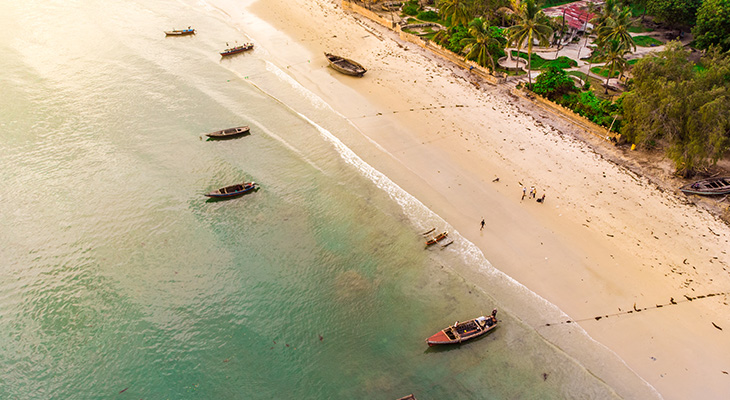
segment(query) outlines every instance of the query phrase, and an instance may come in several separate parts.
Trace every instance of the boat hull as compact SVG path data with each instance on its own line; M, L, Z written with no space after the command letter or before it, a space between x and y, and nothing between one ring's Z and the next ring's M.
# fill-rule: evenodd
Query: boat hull
M330 63L330 67L341 73L352 76L362 77L367 70L360 64L352 60L342 57L334 55L329 53L324 53Z
M194 35L196 30L192 29L190 30L183 30L165 31L166 36L179 36Z
M206 197L217 199L232 198L240 196L250 192L256 189L257 184L254 182L234 185L216 190L209 193L205 194Z
M448 236L448 231L447 233L446 231L441 233L436 236L432 237L426 241L426 246L430 246L435 244L444 239Z
M498 321L496 317L497 310L494 310L491 316L483 316L450 326L436 333L425 340L429 346L457 344L476 338L485 334L496 328Z
M222 56L227 56L237 54L249 50L253 48L253 44L244 44L246 45L238 46L233 48L227 49L225 51L218 53Z
M723 195L730 194L730 177L717 177L719 178L704 179L681 187L680 190L687 195L693 194L710 196L717 195Z
M236 127L209 133L206 136L213 139L225 139L238 137L250 134L250 130L249 126L243 126L239 127Z

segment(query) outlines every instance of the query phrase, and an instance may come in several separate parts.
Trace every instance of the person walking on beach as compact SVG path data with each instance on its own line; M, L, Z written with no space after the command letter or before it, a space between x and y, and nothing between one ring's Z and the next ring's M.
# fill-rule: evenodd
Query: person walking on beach
M533 198L535 198L536 194L536 188L533 186L531 186L530 191L530 196Z
M483 230L485 225L485 221L483 218L481 221L481 226L480 230Z
M524 199L526 195L526 188L527 190L526 186L523 186L523 192L521 200L525 200Z
M542 198L538 198L536 201L540 203L543 203L544 205L545 195L544 193L541 197Z

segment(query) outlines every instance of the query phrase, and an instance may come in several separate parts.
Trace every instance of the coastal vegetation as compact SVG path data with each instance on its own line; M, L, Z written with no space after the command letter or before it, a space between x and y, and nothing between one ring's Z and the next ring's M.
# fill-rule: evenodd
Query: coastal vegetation
M414 19L413 23L434 22L443 25L443 29L421 29L421 35L493 72L500 71L506 75L519 75L529 71L542 71L535 79L528 73L526 87L534 92L570 109L596 123L621 133L623 139L643 149L663 149L674 163L678 174L688 176L707 170L730 151L730 39L730 1L722 0L608 0L591 11L594 15L590 21L592 28L572 41L582 41L577 58L588 63L586 72L568 70L578 66L577 60L564 56L549 60L534 53L534 46L549 47L565 34L563 17L550 18L543 13L542 8L571 2L559 0L437 0L434 8L424 7L424 3L411 0L403 5L402 14ZM665 45L658 34L644 35L639 33L654 32L660 25L669 29L673 38L683 38L683 32L692 32L696 39L690 44L706 52L700 62L692 61L687 50L678 43L667 44L663 52L640 58L631 55L639 48ZM514 71L500 68L497 61L507 54L517 65L522 60L524 67ZM587 57L580 59L581 50L587 48ZM617 78L618 87L611 82Z
M641 59L632 69L631 89L622 96L624 125L622 131L630 141L646 148L652 148L664 143L669 158L673 160L678 174L688 177L713 165L730 150L730 55L721 52L718 47L712 48L700 61L704 69L699 71L687 56L687 52L678 42L671 42L663 52Z

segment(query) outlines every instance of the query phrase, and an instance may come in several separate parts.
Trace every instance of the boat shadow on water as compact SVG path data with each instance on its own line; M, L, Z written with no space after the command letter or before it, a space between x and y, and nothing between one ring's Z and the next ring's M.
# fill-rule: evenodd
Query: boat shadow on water
M463 347L467 347L472 345L483 340L488 337L491 337L494 329L484 334L469 340L461 343L451 344L444 344L440 345L430 346L424 351L424 354L439 353L452 351L461 349Z

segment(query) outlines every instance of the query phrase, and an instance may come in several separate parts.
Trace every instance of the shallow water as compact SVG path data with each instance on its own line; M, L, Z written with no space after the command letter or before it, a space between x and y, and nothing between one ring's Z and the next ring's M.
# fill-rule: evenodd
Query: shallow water
M2 269L0 273L0 398L105 398L122 393L129 398L396 398L413 392L420 398L616 398L613 389L522 321L546 314L560 316L560 312L494 269L475 248L452 232L457 243L425 250L420 232L433 226L454 231L442 220L366 164L335 138L355 129L267 60L268 48L220 60L221 36L246 41L247 37L204 3L189 2L116 0L109 2L0 2L0 23L7 28L0 37L0 111L0 229ZM462 346L429 350L423 339L450 323L490 312L499 307L501 326L491 334ZM202 193L246 179L260 183L261 190L229 201L207 201ZM250 124L252 135L235 140L204 141L205 132ZM190 37L164 38L163 30L192 24L200 33ZM466 274L480 274L481 280L466 279Z

